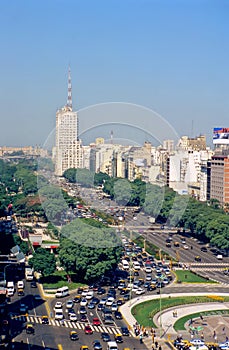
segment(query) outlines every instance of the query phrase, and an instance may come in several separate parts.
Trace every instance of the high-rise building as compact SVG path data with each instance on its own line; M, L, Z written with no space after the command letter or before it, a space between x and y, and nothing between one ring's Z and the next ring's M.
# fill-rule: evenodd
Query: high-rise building
M72 106L72 96L71 73L69 67L68 76L68 95L67 104L56 112L56 136L55 159L55 174L59 176L63 175L64 171L70 168L77 168L81 167L82 159L81 144L78 137L79 129L77 112L74 112Z

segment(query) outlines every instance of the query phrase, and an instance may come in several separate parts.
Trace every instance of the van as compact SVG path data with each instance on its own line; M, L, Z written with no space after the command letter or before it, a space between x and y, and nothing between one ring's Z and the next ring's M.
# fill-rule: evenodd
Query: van
M124 270L128 270L129 268L129 262L126 260L122 260L122 266Z
M7 281L7 295L9 296L13 296L14 294L15 289L14 286L14 282L13 281L9 281L8 283Z
M107 343L107 350L118 350L118 347L116 342L114 341L110 341L108 342Z
M19 289L23 289L24 287L24 282L22 281L18 281L17 284L17 288Z
M64 297L69 295L69 288L67 286L63 286L65 287L62 287L58 289L57 290L56 295L55 293L56 298L59 298Z

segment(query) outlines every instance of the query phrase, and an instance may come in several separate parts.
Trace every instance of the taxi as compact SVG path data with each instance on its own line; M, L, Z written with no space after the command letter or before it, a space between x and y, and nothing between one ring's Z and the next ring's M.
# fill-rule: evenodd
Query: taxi
M122 335L120 333L116 333L118 334L115 334L114 338L117 343L122 343L123 341Z
M75 341L79 339L78 333L75 331L71 331L69 337L70 335L70 339L73 341Z
M88 346L86 345L82 345L80 348L80 350L89 350Z
M18 289L18 293L17 291L18 296L24 296L24 290L22 289Z
M176 241L175 243L174 241L174 246L177 247L179 247L180 243Z
M49 321L48 316L42 316L42 324L49 324Z
M201 261L201 257L199 256L195 256L195 261L200 262Z
M34 334L35 332L33 324L28 323L26 326L26 333L29 334Z

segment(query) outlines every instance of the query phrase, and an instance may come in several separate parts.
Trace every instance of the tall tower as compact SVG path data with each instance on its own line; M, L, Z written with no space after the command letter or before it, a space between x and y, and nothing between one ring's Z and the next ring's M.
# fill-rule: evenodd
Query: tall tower
M56 112L56 146L55 169L55 174L59 176L63 175L64 171L70 168L77 168L81 167L82 159L82 155L78 133L79 128L78 125L78 119L77 112L74 112L72 108L72 95L71 72L69 66L68 75L68 93L67 104Z

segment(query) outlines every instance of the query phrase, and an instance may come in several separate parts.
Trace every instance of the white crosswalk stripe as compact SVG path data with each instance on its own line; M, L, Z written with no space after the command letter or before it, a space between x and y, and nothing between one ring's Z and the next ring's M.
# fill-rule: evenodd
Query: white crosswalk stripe
M82 330L84 330L85 326L88 323L78 322L72 322L68 320L65 320L61 321L53 319L49 319L49 324L46 325L62 327L71 328ZM16 321L33 323L42 324L42 317L40 316L36 316L32 315L24 316L23 315L15 316L11 315L12 319ZM114 335L112 334L120 333L120 329L116 327L108 326L104 326L100 325L100 326L91 325L92 331L98 333L104 332Z

